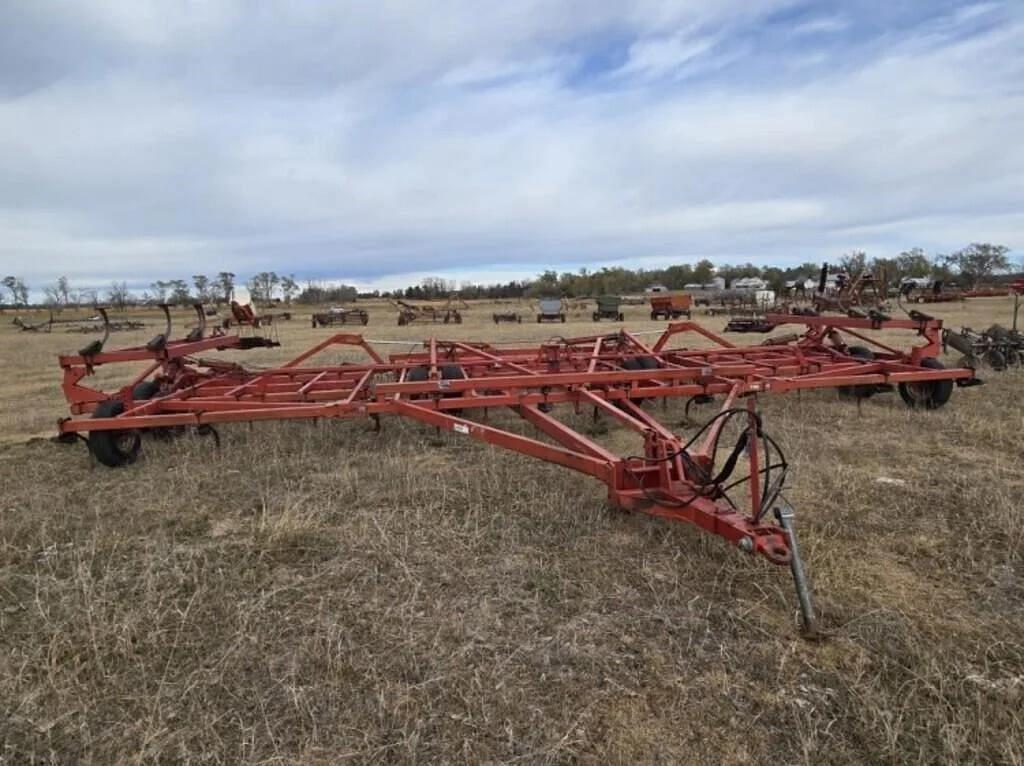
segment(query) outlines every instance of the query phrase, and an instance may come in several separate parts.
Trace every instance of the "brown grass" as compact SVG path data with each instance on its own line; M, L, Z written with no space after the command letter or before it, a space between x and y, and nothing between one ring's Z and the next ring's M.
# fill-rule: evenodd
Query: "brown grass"
M1020 373L989 374L987 387L956 391L948 408L932 413L911 413L891 394L856 407L828 392L762 400L766 423L794 463L790 492L828 642L807 643L796 636L794 602L788 574L687 527L608 510L599 484L556 467L389 418L379 435L363 423L267 424L222 429L223 450L198 437L145 445L145 459L119 472L92 466L85 450L42 441L63 413L54 353L81 345L81 336L20 334L5 326L0 331L4 383L0 403L0 727L0 762L304 762L875 763L1024 762L1024 579L1021 572L1024 429ZM437 329L446 336L508 338L591 332L593 324L493 326L489 306L478 306L465 326ZM995 299L940 308L953 325L1008 321L1009 302ZM297 319L279 328L285 349L249 354L252 362L286 358L326 334ZM374 305L367 337L419 340L432 328L397 328L388 309ZM628 326L648 330L642 307L630 308ZM613 427L601 439L625 449L625 436ZM662 418L680 424L682 403L672 403ZM139 342L147 333L116 335L115 342Z

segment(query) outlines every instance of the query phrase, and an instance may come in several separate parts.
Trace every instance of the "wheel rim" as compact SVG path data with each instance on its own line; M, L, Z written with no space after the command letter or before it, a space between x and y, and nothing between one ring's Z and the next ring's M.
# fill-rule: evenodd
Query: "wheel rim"
M910 383L906 384L906 389L909 396L916 403L924 403L928 401L932 398L933 387L930 382L924 382L922 383Z
M129 454L133 451L138 435L133 431L118 431L113 439L116 449L123 454Z

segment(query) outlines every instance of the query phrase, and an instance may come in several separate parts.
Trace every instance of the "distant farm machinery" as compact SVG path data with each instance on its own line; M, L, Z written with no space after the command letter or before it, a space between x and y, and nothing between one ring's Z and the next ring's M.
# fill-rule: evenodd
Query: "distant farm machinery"
M399 299L390 300L398 310L397 325L402 326L414 324L462 324L463 318L459 308L465 309L469 306L463 301L457 300L454 296L450 296L446 304L440 307L428 305L415 305Z
M601 295L596 300L596 308L592 315L593 322L597 322L603 319L610 319L616 321L624 321L624 315L621 310L622 300L620 296L614 295Z
M520 313L513 311L507 311L505 312L493 312L492 317L494 324L509 323L522 324L522 317Z
M243 305L235 301L230 301L230 316L225 318L222 323L223 329L229 330L232 326L258 328L271 325L277 320L291 320L291 312L268 313L258 314L251 303Z
M978 286L968 289L962 289L954 283L928 278L907 278L900 285L899 294L902 299L908 302L921 304L932 303L955 302L978 298L1001 297L1007 295L1008 291L1005 286Z
M130 319L123 319L110 321L105 309L101 310L97 309L97 313L87 317L56 319L51 311L47 320L39 322L32 322L17 316L12 320L13 324L19 327L22 331L50 333L55 326L63 326L66 333L91 333L128 331L144 329L146 325L142 321Z
M563 323L566 321L567 313L564 299L559 298L540 298L538 304L536 319L537 323L548 322L559 322Z
M344 308L334 307L325 312L314 313L311 317L311 323L313 328L339 325L354 324L367 325L369 320L368 312L364 309Z
M692 524L772 563L791 566L805 628L813 630L814 615L792 524L792 513L782 496L788 465L782 449L767 433L755 408L757 395L821 388L855 387L875 392L896 387L910 407L932 409L946 405L955 384L975 383L971 369L944 369L935 358L940 348L941 322L901 320L884 324L884 329L908 329L925 342L904 352L864 335L876 327L866 319L772 316L775 324L804 323L804 334L774 345L736 346L693 322L672 323L651 345L627 331L504 348L492 344L436 339L424 342L422 351L385 356L359 334L336 334L279 367L259 370L198 357L207 351L252 349L277 344L260 336L192 334L184 340L161 339L139 347L104 352L102 345L60 357L64 393L74 417L59 422L61 436L83 439L98 462L115 468L136 461L144 432L156 434L189 427L210 435L220 424L272 420L354 419L399 416L579 471L606 484L611 503L630 510ZM688 439L678 435L655 419L642 404L652 399L687 398L704 402L722 396L722 409ZM622 458L552 413L561 406L563 414L590 409L637 434L636 452ZM145 363L143 370L109 393L83 384L100 366L116 363ZM538 439L487 422L489 410L510 410L538 430ZM336 347L363 349L364 363L323 364L314 357ZM696 334L714 348L689 349L673 346L681 337ZM841 332L874 347L869 359L847 344ZM734 500L729 491L746 484L747 501ZM728 426L736 432L733 446L723 443Z
M676 293L674 294L652 294L650 299L651 309L650 316L651 320L666 319L678 319L682 317L691 318L693 301L692 296L686 293Z
M819 313L830 311L842 313L862 313L868 310L885 310L887 306L888 282L885 269L881 268L871 271L864 271L852 277L844 273L835 274L830 281L829 263L822 265L817 289L811 299L812 307Z
M1024 362L1024 334L997 324L980 333L964 326L959 332L948 329L943 330L942 341L944 348L951 347L963 355L958 362L958 366L964 367L977 368L983 364L997 371L1001 371L1010 367L1020 367Z

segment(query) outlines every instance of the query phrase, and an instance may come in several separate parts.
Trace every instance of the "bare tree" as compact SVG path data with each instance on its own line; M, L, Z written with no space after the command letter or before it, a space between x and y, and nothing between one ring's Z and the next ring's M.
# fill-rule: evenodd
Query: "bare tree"
M210 280L206 275L193 275L192 279L196 290L196 299L202 303L207 303L210 299Z
M219 296L225 303L229 303L234 298L234 280L236 275L232 272L222 271L217 275L216 282L219 292Z
M260 272L252 277L247 284L253 304L254 303L270 303L273 299L273 293L280 281L279 276L274 272Z
M71 291L68 280L66 276L60 276L53 288L54 301L57 305L66 306L70 303Z
M16 307L28 305L28 289L23 279L19 277L7 276L2 281L3 286L7 288L11 294L12 300L12 304Z
M121 311L125 311L127 306L131 299L131 295L128 289L127 283L123 281L119 283L115 281L111 283L110 287L107 294L107 299L110 305Z
M844 272L853 280L867 270L867 256L865 252L861 250L854 250L840 258L839 263L840 268Z
M150 285L152 292L152 299L155 303L160 304L165 303L167 299L167 294L170 287L170 282L159 280L154 282Z
M186 305L190 303L192 299L187 282L181 279L169 280L168 284L170 291L169 302L181 305Z
M298 292L298 285L294 278L294 275L290 275L281 277L281 289L286 303L291 303L292 297L294 295Z
M17 306L18 300L17 302L16 282L16 278L12 276L7 276L2 280L2 284L10 291L12 298L12 304Z
M43 287L44 297L44 304L49 307L59 308L61 304L61 300L60 293L56 285L51 285Z

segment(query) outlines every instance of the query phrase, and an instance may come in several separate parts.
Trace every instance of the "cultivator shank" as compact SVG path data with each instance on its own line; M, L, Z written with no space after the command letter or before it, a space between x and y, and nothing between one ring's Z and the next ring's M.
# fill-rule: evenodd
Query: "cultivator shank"
M168 342L158 349L146 347L61 357L65 392L73 414L92 416L61 421L62 434L85 434L98 460L114 466L134 460L139 440L118 447L125 434L183 427L211 428L223 423L289 419L358 418L397 415L573 469L604 482L614 505L659 517L689 522L775 564L792 566L800 589L803 569L793 555L792 532L770 515L779 505L788 465L780 447L766 432L755 409L756 395L806 389L852 386L873 392L888 386L918 393L906 403L931 408L945 403L953 383L972 379L971 369L942 369L933 358L939 350L941 323L930 319L885 323L891 327L915 330L926 342L904 353L867 337L863 331L880 328L864 319L770 316L775 325L796 321L806 325L803 334L740 348L691 321L672 324L650 345L628 331L511 347L461 341L428 340L419 351L385 356L359 335L337 334L280 367L257 371L196 356L203 352L270 345L265 339L225 336ZM722 396L722 409L687 440L653 417L643 405L648 399L682 397L701 402ZM638 436L636 455L620 456L552 414L559 405L611 419ZM82 385L100 364L147 360L148 367L117 392L105 393ZM535 437L489 423L488 412L496 408L510 409L537 430ZM324 351L362 349L365 363L316 363ZM851 351L839 331L875 344L871 359ZM677 347L680 338L696 338L701 348ZM738 502L729 492L746 484L746 499Z

